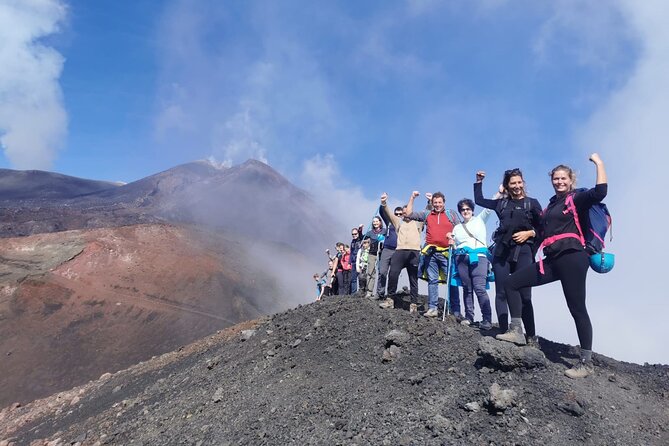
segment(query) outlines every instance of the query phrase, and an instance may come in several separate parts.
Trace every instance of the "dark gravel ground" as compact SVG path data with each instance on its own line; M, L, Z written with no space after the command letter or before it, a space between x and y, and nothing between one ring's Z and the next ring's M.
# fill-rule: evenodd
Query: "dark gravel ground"
M0 436L6 444L234 445L241 444L268 445L339 444L354 445L669 445L669 365L631 365L595 354L596 375L580 380L571 380L562 373L578 359L577 349L541 339L541 350L494 341L495 330L484 332L457 324L455 320L432 320L397 309L382 309L367 299L340 297L308 305L224 331L182 349L64 393L17 408L7 408L0 412Z

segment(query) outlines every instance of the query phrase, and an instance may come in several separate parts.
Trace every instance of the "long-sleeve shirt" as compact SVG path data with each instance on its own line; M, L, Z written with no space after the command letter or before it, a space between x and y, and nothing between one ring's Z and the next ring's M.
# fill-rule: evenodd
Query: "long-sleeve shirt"
M569 194L564 194L560 196L556 195L551 198L548 205L541 218L540 234L542 239L565 233L579 234L572 212L565 212L567 208L565 202L566 199ZM601 202L607 196L608 185L605 183L597 185L593 188L574 193L574 204L577 210L579 216L579 220L582 230L586 231L588 209L594 204ZM554 257L568 250L582 250L585 248L577 238L565 238L556 241L543 249L546 257Z
M386 226L384 245L384 249L390 249L395 250L397 247L398 240L397 230L398 226L393 224L392 220L388 219L383 210L383 206L380 205L378 213L384 222Z
M516 243L513 239L513 234L519 231L533 229L536 233L541 223L541 217L542 209L540 203L534 198L528 197L521 199L513 199L508 197L497 199L487 199L483 197L482 188L482 183L474 183L474 191L475 203L480 206L485 208L494 210L499 220L499 226L497 232L495 253L495 256L504 257L511 253L510 247L515 247ZM524 243L535 244L535 237L531 237ZM529 209L526 208L528 202L529 204Z
M490 209L485 209L478 214L478 215L471 218L469 222L456 225L453 230L453 234L456 246L456 249L463 248L469 248L474 249L487 247L487 234L486 223L492 212ZM467 232L467 230L471 233L471 237ZM463 226L465 223L467 229Z
M413 220L406 221L402 218L395 216L387 205L381 205L381 215L386 217L391 224L397 229L397 239L396 250L420 250L421 240L421 234L424 223Z

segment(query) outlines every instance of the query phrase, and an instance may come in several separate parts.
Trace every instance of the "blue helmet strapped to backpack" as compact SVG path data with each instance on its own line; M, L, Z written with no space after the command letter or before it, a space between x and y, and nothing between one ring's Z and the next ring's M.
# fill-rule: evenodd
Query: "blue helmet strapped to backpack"
M603 252L592 254L590 257L590 265L592 269L599 273L606 273L612 270L615 264L615 258L614 254Z

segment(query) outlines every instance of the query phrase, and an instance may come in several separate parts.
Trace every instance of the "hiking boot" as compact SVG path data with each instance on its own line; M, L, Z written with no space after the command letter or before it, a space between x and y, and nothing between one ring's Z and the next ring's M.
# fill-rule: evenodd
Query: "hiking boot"
M492 323L489 321L482 321L479 326L480 330L485 330L485 331L493 329L492 328Z
M509 342L522 346L528 344L522 330L521 326L517 326L511 325L509 329L506 333L502 334L496 335L496 339L504 341Z
M541 347L539 343L539 341L538 336L528 336L526 337L527 343L527 345L533 347L537 349L540 349Z
M436 308L432 308L430 309L424 313L424 316L427 317L431 318L438 317L439 315L439 313L437 309Z
M389 298L385 298L380 304L379 302L379 307L382 308L386 309L390 308L394 308L394 303L393 299Z
M418 305L414 303L412 303L409 308L409 312L412 314L418 313Z
M594 374L594 366L592 361L581 361L570 369L565 370L564 374L568 377L572 379L578 379L587 377Z

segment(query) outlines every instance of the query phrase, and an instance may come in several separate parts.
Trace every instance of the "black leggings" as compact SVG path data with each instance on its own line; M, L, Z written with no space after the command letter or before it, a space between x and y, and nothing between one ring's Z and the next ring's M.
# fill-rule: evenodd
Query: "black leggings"
M388 295L396 293L399 276L402 269L406 268L409 280L410 289L411 303L417 303L418 289L417 277L418 273L419 251L415 250L396 250L391 259L389 275L388 276L388 286L387 291Z
M527 244L523 244L518 247L519 250L516 261L512 261L514 256L512 252L505 257L493 257L493 269L495 276L495 286L496 290L495 301L495 306L500 329L504 332L508 327L508 307L505 286L508 279L509 275L526 267L533 264L534 258L531 246ZM528 286L520 289L520 293L522 301L522 317L526 332L530 336L536 335L533 307L531 299L531 287ZM513 247L512 251L517 248Z
M586 278L589 266L589 258L587 252L579 250L580 251L568 251L554 258L544 260L544 275L540 273L538 263L525 267L510 275L507 279L505 289L510 312L512 319L521 317L523 303L519 290L525 287L532 287L542 285L560 280L569 310L575 322L581 349L592 350L592 327L586 306Z

